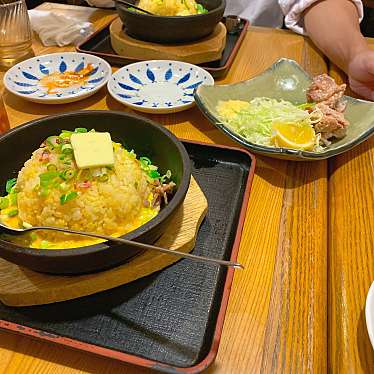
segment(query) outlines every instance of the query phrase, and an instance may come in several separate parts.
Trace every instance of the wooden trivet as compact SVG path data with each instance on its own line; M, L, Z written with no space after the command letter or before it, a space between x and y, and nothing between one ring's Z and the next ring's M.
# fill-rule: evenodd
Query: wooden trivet
M147 251L127 263L112 269L97 273L83 275L67 276L49 275L36 272L11 263L0 258L0 301L10 306L25 306L54 303L89 295L125 284L160 270L178 261L178 257L152 251ZM158 246L186 252L190 252L194 247L197 233L201 223L207 212L208 204L204 194L195 180L191 178L190 186L183 204L177 213L173 222L156 244Z
M203 63L220 59L226 43L226 27L221 23L218 24L212 34L200 40L193 42L181 44L161 44L143 41L135 39L127 35L123 30L123 25L121 20L118 18L111 23L110 28L111 45L117 54L128 58L139 60L166 59L182 61L197 64Z

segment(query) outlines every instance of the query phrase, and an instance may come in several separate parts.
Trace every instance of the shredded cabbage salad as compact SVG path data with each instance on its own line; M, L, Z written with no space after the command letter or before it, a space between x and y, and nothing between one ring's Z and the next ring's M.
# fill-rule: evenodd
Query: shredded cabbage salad
M217 107L218 114L223 123L236 133L253 143L266 146L271 146L272 127L273 123L291 123L300 124L300 126L311 125L317 121L316 114L313 110L310 114L306 109L313 109L314 103L308 103L297 106L285 100L279 100L262 97L252 99L250 102L236 100L220 101Z

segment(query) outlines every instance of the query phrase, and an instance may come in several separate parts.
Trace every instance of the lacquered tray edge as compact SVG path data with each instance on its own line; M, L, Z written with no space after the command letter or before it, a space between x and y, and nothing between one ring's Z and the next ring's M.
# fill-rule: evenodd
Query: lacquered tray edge
M193 366L185 368L170 365L147 359L142 357L113 350L77 340L64 337L3 320L0 320L0 329L7 330L34 338L51 342L90 353L128 363L169 373L181 373L192 374L199 373L209 367L214 360L217 354L222 331L234 274L234 269L228 269L224 285L223 292L213 336L211 347L208 353L200 362ZM254 155L244 149L240 148L188 140L189 139L180 139L181 141L199 145L208 146L240 152L246 154L250 158L251 162L248 174L240 211L239 218L231 253L230 260L235 261L237 260L242 232L255 169L256 160Z
M242 44L244 38L247 32L249 25L249 21L243 18L240 19L244 20L244 25L241 31L238 39L229 57L224 65L220 67L216 68L212 67L213 68L203 68L211 73L215 78L219 78L226 74L227 72L230 68Z
M240 48L244 38L246 34L250 23L247 19L241 18L244 22L243 28L241 29L240 34L230 55L226 62L223 66L217 67L208 67L200 66L203 68L207 71L211 73L214 78L221 78L225 76L230 68ZM130 63L134 63L140 61L137 59L129 58L102 52L88 51L85 49L81 49L84 44L85 44L93 38L99 33L109 26L109 24L114 20L112 20L97 30L89 36L76 46L76 51L80 53L87 53L102 58L110 58L126 60ZM199 64L196 65L201 66ZM122 65L125 66L125 64Z
M224 324L224 321L235 270L230 268L227 273L222 296L220 308L218 313L215 331L213 336L211 348L207 355L197 365L187 368L181 368L175 371L175 373L185 373L192 374L199 373L209 367L215 359L217 354ZM231 252L230 261L235 261L237 260L244 223L253 180L256 163L256 159L255 156L243 148L193 141L181 139L181 140L196 144L213 146L219 148L236 151L246 154L251 160L251 164L250 166L243 198L235 238ZM170 366L165 365L166 367L171 368ZM157 367L158 370L162 369Z

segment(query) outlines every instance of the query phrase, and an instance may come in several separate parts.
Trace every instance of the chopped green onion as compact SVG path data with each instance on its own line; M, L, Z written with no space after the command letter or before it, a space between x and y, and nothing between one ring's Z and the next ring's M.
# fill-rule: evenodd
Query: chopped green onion
M35 232L31 232L33 233L30 233L30 237L32 241L38 240L37 239L37 234Z
M99 175L98 179L100 182L104 182L108 181L109 178L107 174L104 174L100 176Z
M8 217L13 217L17 215L18 213L18 209L14 209L12 210L7 213Z
M60 135L60 138L64 139L69 138L70 138L70 137L73 133L72 131L64 130L63 129Z
M6 192L9 193L13 190L12 189L15 185L17 181L17 179L15 178L11 178L13 179L9 179L6 183Z
M63 154L71 154L73 152L73 148L72 148L71 144L64 144L61 149Z
M11 206L17 205L17 193L12 193L8 195L9 197L9 202Z
M51 136L49 137L48 137L46 141L47 143L47 145L51 146L53 148L59 147L60 143L60 140L58 136Z
M59 173L55 171L49 171L44 173L43 173L39 175L40 180L45 180L49 181L59 176Z
M88 130L85 128L75 128L74 132L79 133L86 133Z
M53 172L57 171L57 166L53 164L48 164L47 167L47 171Z
M49 171L39 175L40 181L40 186L43 187L49 187L53 181L54 179L60 175L61 174L55 171Z
M137 13L145 14L144 13L144 12L138 9L136 9L133 7L128 7L127 10Z
M141 163L145 164L146 165L151 165L151 160L149 158L145 157L140 157L139 159Z
M73 178L75 175L76 174L74 170L71 169L67 169L63 171L60 175L61 178L65 180L69 180Z
M151 170L148 174L150 178L151 177L153 179L158 179L160 177L160 173L159 172L155 170Z
M9 199L6 197L0 197L0 209L4 209L8 207L9 205Z
M202 4L196 4L196 9L198 14L204 14L208 13L208 10L205 8L204 7Z
M172 174L170 170L167 170L166 174L164 175L160 178L160 182L163 183L167 180L170 179Z
M66 155L61 155L60 157L59 155L59 160L61 160L61 161L65 159Z
M58 188L60 185L60 181L58 179L54 179L50 184L50 186L48 187L53 188Z
M67 194L64 194L60 196L60 201L61 205L62 205L75 198L78 196L78 193L74 191Z

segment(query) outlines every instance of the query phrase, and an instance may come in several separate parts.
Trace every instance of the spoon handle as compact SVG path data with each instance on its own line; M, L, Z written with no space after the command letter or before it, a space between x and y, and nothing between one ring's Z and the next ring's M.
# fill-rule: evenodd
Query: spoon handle
M241 269L245 269L240 263L217 259L201 256L191 254L164 248L148 244L133 241L121 238L118 238L95 233L85 232L67 229L56 227L43 226L39 227L35 226L23 231L42 230L50 230L57 231L74 234L87 236L94 237L102 239L109 241L116 242L133 246L140 249L151 250L169 254L179 257L186 258L197 261L207 263L212 263L217 265L221 265Z

